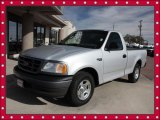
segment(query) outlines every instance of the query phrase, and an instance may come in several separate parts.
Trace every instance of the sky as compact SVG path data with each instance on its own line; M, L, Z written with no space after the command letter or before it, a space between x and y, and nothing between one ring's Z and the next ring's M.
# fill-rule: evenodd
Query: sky
M154 7L150 6L107 6L109 7L103 6L75 6L77 7L69 6L65 6L63 12L63 17L66 21L67 20L71 21L76 28L77 30L88 29L96 29L109 30L113 30L113 24L115 25L114 30L117 31L121 32L124 37L126 34L135 35L139 35L139 27L138 29L139 21L142 20L143 20L142 25L142 35L144 39L149 41L149 43L153 43L154 39Z

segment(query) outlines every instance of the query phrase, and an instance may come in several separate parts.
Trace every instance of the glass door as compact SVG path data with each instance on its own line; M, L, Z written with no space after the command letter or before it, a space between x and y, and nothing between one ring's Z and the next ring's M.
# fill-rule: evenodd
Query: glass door
M34 29L34 46L37 47L43 45L44 45L45 41L45 28L42 26L35 26Z
M57 36L58 32L56 30L52 29L50 29L50 33L49 42L50 46L52 44L56 44L58 39L57 37L58 35Z

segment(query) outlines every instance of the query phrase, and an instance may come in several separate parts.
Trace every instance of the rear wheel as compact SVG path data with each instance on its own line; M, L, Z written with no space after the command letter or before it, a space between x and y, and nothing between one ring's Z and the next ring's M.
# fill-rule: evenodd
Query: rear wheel
M94 80L92 76L87 72L86 72L81 71L77 73L74 77L68 92L67 95L67 97L73 106L79 106L87 103L91 98L93 94L94 90Z
M140 76L140 68L141 68L139 64L136 64L132 73L128 75L128 78L131 83L136 83L138 80Z

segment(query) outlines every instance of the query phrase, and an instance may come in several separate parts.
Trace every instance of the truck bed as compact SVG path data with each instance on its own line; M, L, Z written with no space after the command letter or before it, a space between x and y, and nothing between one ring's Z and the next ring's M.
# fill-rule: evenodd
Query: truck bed
M127 47L127 50L147 50L144 48L131 48Z

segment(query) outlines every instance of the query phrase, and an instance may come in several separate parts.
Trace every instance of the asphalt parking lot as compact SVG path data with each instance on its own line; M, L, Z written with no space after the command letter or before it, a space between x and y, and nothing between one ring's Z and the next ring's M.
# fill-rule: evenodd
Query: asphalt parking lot
M142 74L138 82L136 83L130 83L127 81L127 77L122 78L114 80L114 81L104 84L96 88L95 89L94 94L90 102L87 104L80 107L72 107L63 99L55 100L57 99L47 98L41 97L33 93L23 89L19 88L16 84L16 80L14 76L12 71L14 66L17 64L17 61L11 60L7 60L7 67L6 72L7 76L6 83L7 85L6 90L7 94L6 99L6 113L9 114L55 114L66 113L70 114L74 113L79 114L130 114L153 114L154 112L154 58L148 57L147 57L149 64L147 64L146 68L142 68Z
M151 80L154 80L154 58L152 57L147 57L147 64L145 68L141 69L141 73L146 77Z

